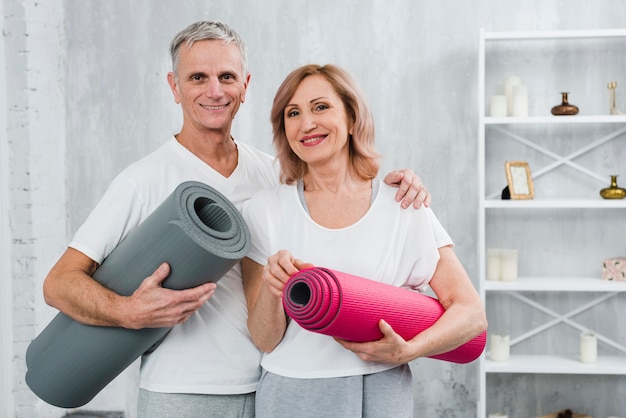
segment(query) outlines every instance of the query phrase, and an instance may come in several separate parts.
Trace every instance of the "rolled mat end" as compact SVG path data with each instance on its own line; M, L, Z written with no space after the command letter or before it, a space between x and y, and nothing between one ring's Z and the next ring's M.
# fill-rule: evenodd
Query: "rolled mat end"
M383 337L378 325L380 319L384 319L404 340L409 340L435 323L446 311L437 299L406 289L321 267L316 267L302 270L291 277L287 282L283 291L283 305L288 316L305 329L314 332L342 339L359 342L374 341ZM453 350L442 354L430 356L430 358L457 363L469 363L478 358L484 350L486 343L486 331Z

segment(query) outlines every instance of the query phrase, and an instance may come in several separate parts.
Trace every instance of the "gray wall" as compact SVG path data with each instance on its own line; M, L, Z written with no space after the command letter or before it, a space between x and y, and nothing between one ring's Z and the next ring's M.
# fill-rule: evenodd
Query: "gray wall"
M5 126L8 155L2 158L10 167L7 179L11 229L11 254L2 254L13 276L3 288L19 296L14 303L12 328L2 334L13 339L12 361L3 361L3 367L13 374L11 410L18 417L60 417L63 411L47 406L30 394L23 381L23 356L28 343L55 313L41 301L41 280L112 179L126 165L160 145L180 127L180 113L165 81L170 65L167 46L175 33L196 19L226 20L248 42L252 79L247 99L235 121L235 138L271 152L269 110L276 87L290 70L304 63L335 63L349 70L362 85L375 112L378 150L385 156L383 170L407 167L421 175L434 197L433 208L456 242L456 251L476 284L477 150L477 52L479 27L492 31L614 28L626 26L626 2L618 0L574 1L443 0L275 1L66 0L47 4L30 1L2 0L5 77ZM416 409L421 417L474 417L478 390L476 364L460 366L426 359L414 362ZM531 378L513 379L512 391L502 386L503 398L516 405L520 417L548 412L532 401L556 381ZM125 410L132 418L137 373L135 364L87 408ZM551 406L566 407L578 394L559 393ZM608 384L624 388L623 378L613 378ZM523 390L535 393L524 402Z

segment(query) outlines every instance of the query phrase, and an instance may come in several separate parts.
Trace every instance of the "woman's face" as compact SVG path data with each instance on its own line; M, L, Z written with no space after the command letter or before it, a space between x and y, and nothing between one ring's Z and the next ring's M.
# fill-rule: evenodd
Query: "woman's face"
M298 87L284 111L285 125L285 132L291 148L297 156L310 166L324 164L338 156L347 155L349 150L349 135L352 127L343 102L333 87L323 76L313 75L305 78Z

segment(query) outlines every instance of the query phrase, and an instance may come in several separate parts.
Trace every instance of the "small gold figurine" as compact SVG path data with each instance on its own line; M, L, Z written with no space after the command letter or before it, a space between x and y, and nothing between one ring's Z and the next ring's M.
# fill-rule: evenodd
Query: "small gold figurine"
M613 81L608 83L609 95L609 106L610 114L613 115L624 115L624 113L617 109L616 104L616 96L615 91L617 86L617 82Z

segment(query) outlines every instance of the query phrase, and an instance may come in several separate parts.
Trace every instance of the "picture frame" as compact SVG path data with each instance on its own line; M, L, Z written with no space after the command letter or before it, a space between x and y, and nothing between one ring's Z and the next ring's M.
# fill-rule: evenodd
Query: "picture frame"
M520 200L521 199L534 199L534 189L532 177L529 165L524 161L505 161L505 170L508 186L510 193L510 199Z

